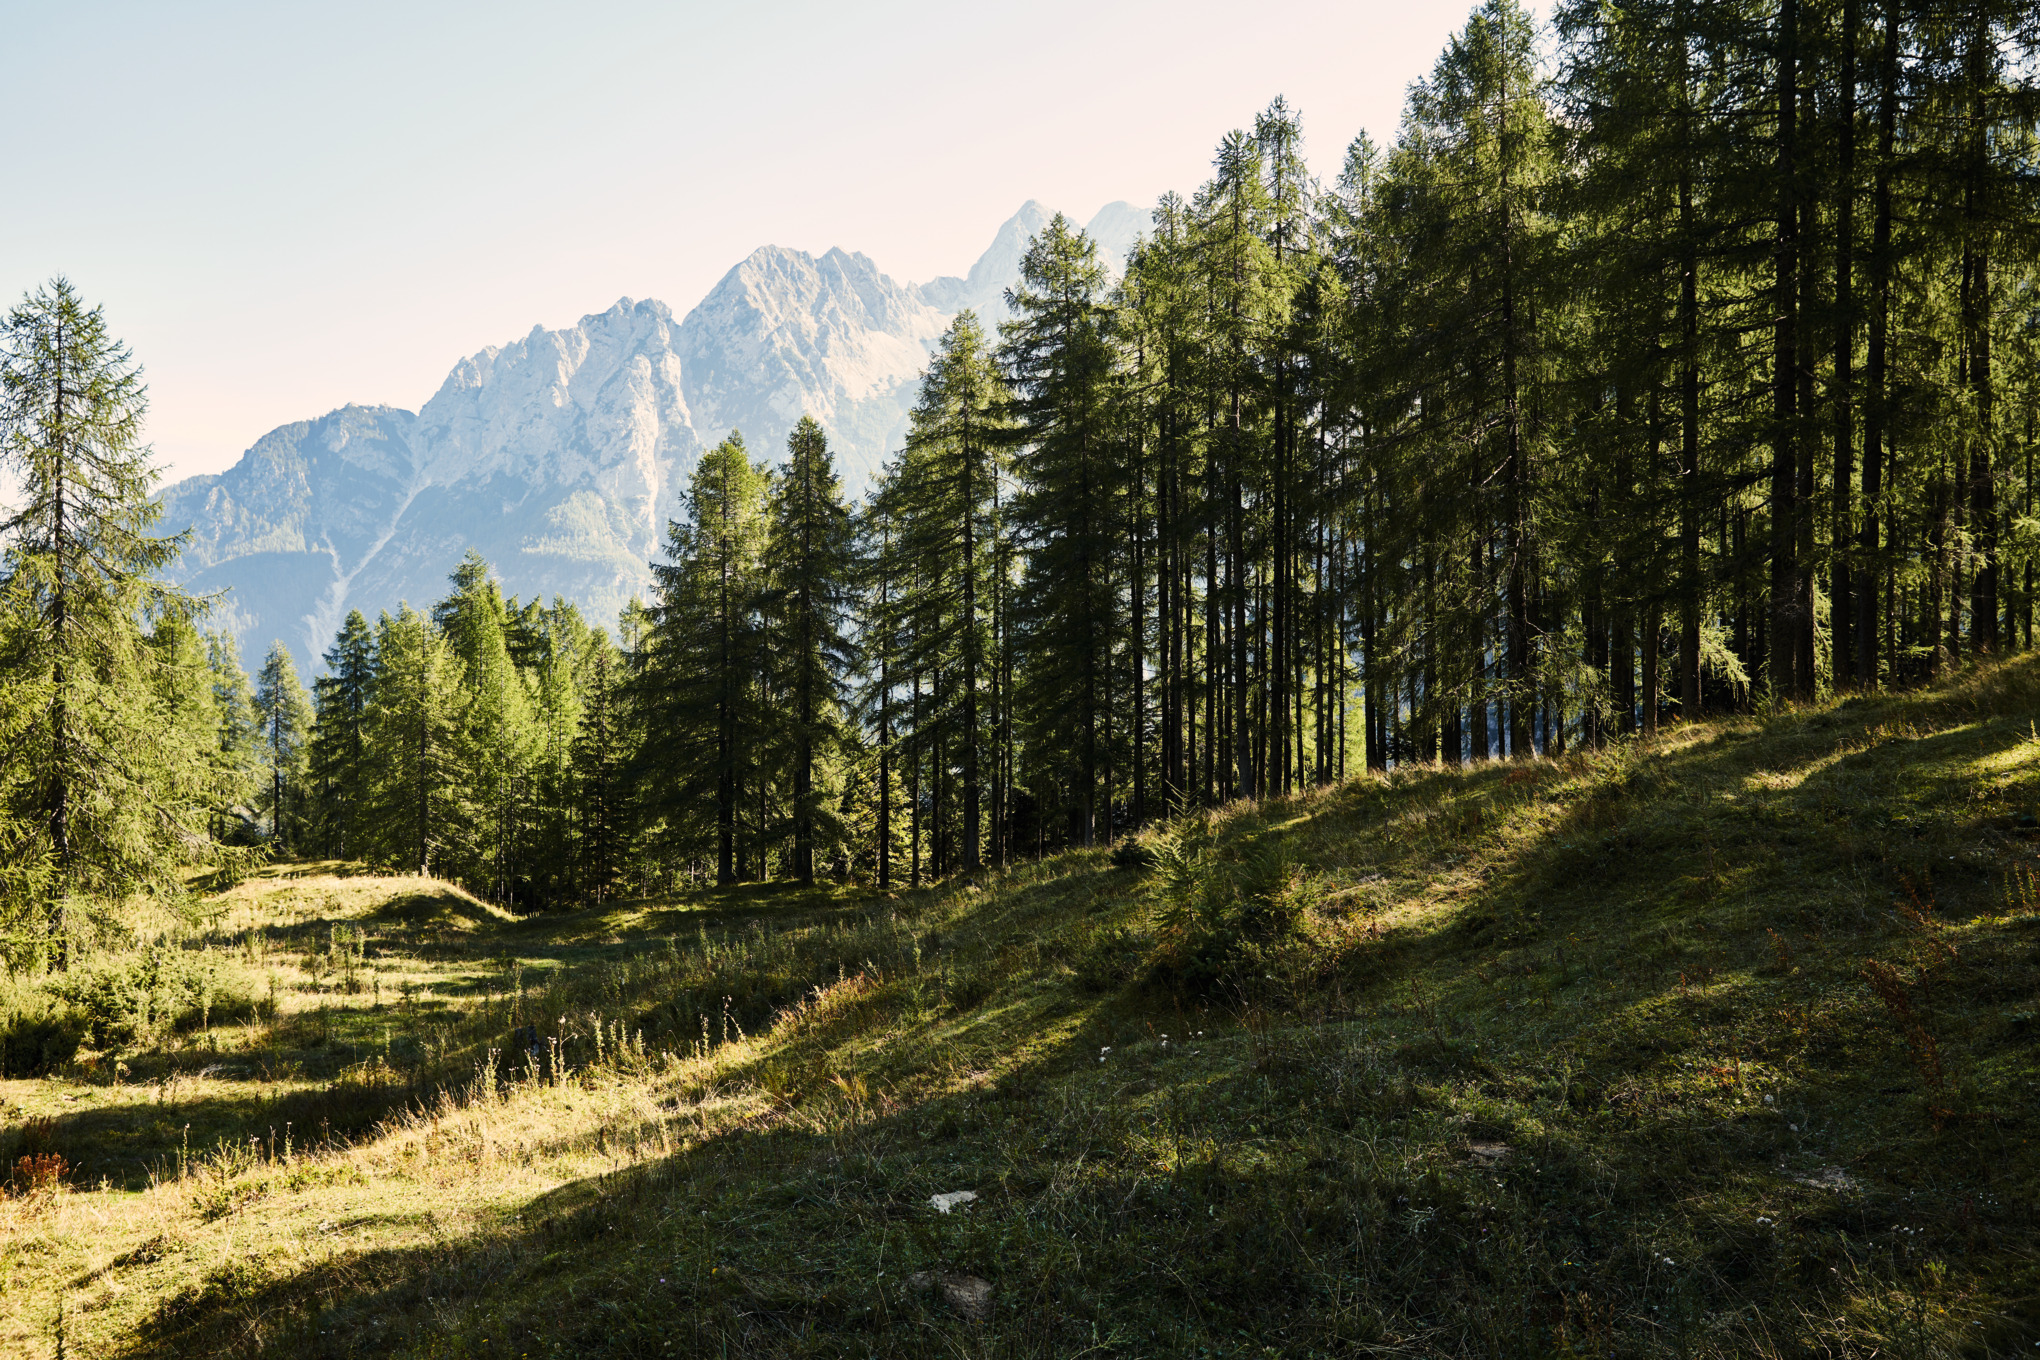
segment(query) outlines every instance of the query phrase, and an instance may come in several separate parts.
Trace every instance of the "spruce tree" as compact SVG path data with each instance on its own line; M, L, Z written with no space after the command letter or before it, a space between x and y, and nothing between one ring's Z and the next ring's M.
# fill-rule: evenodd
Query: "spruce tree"
M179 554L183 537L155 533L161 511L149 497L157 476L140 434L146 404L140 369L109 331L100 308L88 307L68 281L60 278L24 297L0 326L0 473L13 483L20 502L0 523L0 802L12 861L10 914L37 911L51 961L60 968L68 962L67 917L71 904L140 890L179 891L178 868L213 853L207 823L213 785L203 752L192 750L165 718L160 656L146 644L145 621L196 612L199 603L157 579Z
M602 629L593 630L585 646L586 665L581 684L579 724L571 752L573 768L580 857L579 884L583 899L598 906L616 894L630 848L631 808L625 776L629 761L627 741L630 725L621 678L622 659Z
M461 659L430 620L404 604L396 615L382 614L377 627L373 695L364 726L364 745L369 754L362 822L363 851L367 858L423 875L454 867L442 862L442 855L457 862L480 834L462 757L469 697L461 684Z
M471 548L448 578L454 590L434 607L433 620L458 663L458 684L464 695L461 724L453 759L461 772L456 787L471 810L446 828L440 849L448 874L485 887L486 894L502 904L517 901L523 873L523 842L531 795L530 774L540 739L525 681L510 656L507 623L510 614L487 562Z
M945 675L943 691L914 719L916 742L951 753L961 778L955 796L960 868L975 871L983 859L987 775L997 768L990 719L1005 699L1000 673L994 663L997 614L1006 582L999 572L1006 529L1001 517L1001 489L1009 431L1004 411L1010 399L974 312L960 313L938 343L910 416L907 446L879 498L878 510L897 531L891 549L895 582L905 587L896 602L899 625L897 663L911 672ZM997 811L1003 803L1004 781L993 777L994 842L1004 844Z
M1118 606L1113 587L1117 528L1111 509L1123 480L1123 458L1112 437L1109 397L1114 361L1103 296L1105 276L1093 243L1058 214L1030 245L1022 260L1020 284L1008 296L1016 317L1004 327L1000 358L1014 392L1016 464L1023 486L1012 510L1016 535L1026 555L1025 579L1016 603L1027 646L1026 701L1032 758L1049 780L1066 791L1074 842L1089 846L1101 833L1110 838L1110 789L1102 786L1113 641L1119 636Z
M262 782L258 722L252 686L241 663L238 642L232 634L217 631L206 637L207 660L215 723L211 763L220 793L213 820L215 838L251 841L260 833L254 809Z
M550 606L541 608L536 601L522 611L510 610L514 623L509 636L511 656L528 682L536 737L531 760L533 822L528 835L531 845L527 875L537 902L569 902L584 895L576 877L584 855L579 840L581 786L573 751L580 734L598 634L587 626L576 606L556 596Z
M834 756L842 746L841 708L846 695L846 677L854 658L850 615L856 568L854 528L821 426L805 414L789 436L787 458L773 488L763 561L767 642L764 655L773 671L774 690L785 697L789 710L777 736L791 766L794 874L806 886L815 882L815 844L819 822L837 823L834 813L814 784L817 761Z
M326 672L314 681L315 718L309 774L318 800L318 835L326 854L344 858L361 854L359 819L365 803L368 775L365 733L374 676L375 642L366 619L359 610L351 610L324 657Z
M761 691L765 667L760 614L768 473L750 461L740 434L734 431L696 464L687 498L688 518L669 527L668 560L653 565L656 590L634 704L641 730L638 765L646 811L659 822L659 837L676 849L711 840L718 883L729 884L749 876L740 845L740 830L763 789L762 755L769 722ZM765 874L763 831L755 822L758 877Z
M269 775L270 841L280 849L299 849L300 832L308 820L304 787L309 763L309 747L314 735L314 715L287 646L280 640L273 643L257 678L254 703L261 750Z

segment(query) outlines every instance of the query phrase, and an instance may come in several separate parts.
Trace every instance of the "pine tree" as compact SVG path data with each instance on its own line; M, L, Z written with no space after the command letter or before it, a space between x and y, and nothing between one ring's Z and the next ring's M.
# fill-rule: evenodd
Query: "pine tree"
M760 684L765 670L759 612L766 523L767 471L750 462L740 434L735 431L697 463L687 497L688 520L669 527L668 561L653 565L656 590L634 704L641 727L638 767L646 811L660 823L660 839L676 849L713 841L718 883L732 883L749 876L740 847L740 828L763 791L762 753L769 726ZM766 873L763 827L755 823L758 877ZM706 805L713 811L705 836L699 821Z
M326 672L314 681L315 720L310 758L310 777L317 793L319 838L327 854L345 858L362 853L359 820L364 807L369 774L365 736L374 678L375 639L361 611L352 609L337 634L333 645L324 655Z
M846 676L853 662L850 612L856 563L854 530L821 426L804 415L789 437L788 456L772 491L767 541L761 565L766 586L766 657L773 672L773 688L789 701L788 719L777 734L791 766L794 874L802 885L814 883L817 824L836 822L834 811L814 785L817 761L834 756L842 748L841 708L846 695Z
M101 309L87 307L67 280L57 279L14 306L0 331L0 471L14 483L21 503L0 525L0 801L15 870L6 881L18 894L8 912L37 911L54 965L68 963L67 917L71 904L147 889L176 892L178 868L213 854L207 823L214 788L201 752L191 750L165 716L160 656L148 646L143 621L195 613L200 604L157 579L181 550L182 537L154 534L160 512L149 496L157 474L139 437L146 403L140 370L108 330Z
M270 838L278 848L299 849L300 835L308 819L305 792L311 742L314 736L314 715L286 644L274 641L256 681L255 708L261 751L269 773Z

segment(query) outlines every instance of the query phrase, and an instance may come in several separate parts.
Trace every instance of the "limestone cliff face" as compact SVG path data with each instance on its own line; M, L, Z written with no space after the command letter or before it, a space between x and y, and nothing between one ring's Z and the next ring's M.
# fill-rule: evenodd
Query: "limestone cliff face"
M163 529L191 533L180 571L192 588L225 592L214 622L236 632L252 667L276 638L313 665L349 609L393 610L404 600L423 609L445 592L448 574L469 547L493 562L507 594L574 599L593 621L608 623L633 595L642 595L701 450L740 429L754 458L778 462L791 427L807 412L827 428L849 492L860 495L902 438L926 358L953 315L969 306L995 328L1027 242L1051 215L1032 201L1004 225L968 276L915 285L893 281L861 254L762 247L735 267L679 322L662 302L625 299L566 328L543 329L461 360L421 411L351 406L267 433L226 473L183 480L162 493ZM1108 260L1118 266L1143 219L1120 202L1099 212L1091 228Z
M902 438L918 377L950 316L925 302L919 290L893 282L862 255L833 250L818 258L782 248L766 246L731 270L679 327L679 355L698 418L717 438L730 429L742 430L754 456L777 459L794 424L805 411L827 428L848 486L862 488Z

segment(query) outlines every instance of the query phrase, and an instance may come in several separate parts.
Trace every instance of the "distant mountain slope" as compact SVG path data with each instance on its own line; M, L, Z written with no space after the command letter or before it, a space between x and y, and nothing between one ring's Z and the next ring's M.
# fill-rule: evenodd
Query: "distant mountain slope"
M662 302L624 300L556 331L543 328L461 360L420 412L353 405L267 433L227 472L180 481L162 493L165 531L191 531L181 570L191 588L225 592L214 621L236 632L251 668L279 637L306 663L315 663L349 608L370 614L438 599L459 556L475 547L495 565L506 592L526 598L565 595L602 624L650 584L650 571L699 452L739 428L754 458L778 461L788 432L804 412L824 423L852 494L860 494L901 439L927 355L954 315L970 307L991 327L1008 316L1003 294L1016 279L1027 242L1053 215L1031 200L1003 225L968 274L911 286L888 278L864 255L833 249L818 257L772 245L752 252L679 321ZM1116 270L1146 219L1122 201L1102 208L1089 227Z
M949 318L916 289L893 282L864 256L833 249L818 259L779 247L762 247L729 272L679 326L679 355L702 427L717 438L731 428L743 430L755 456L779 457L787 434L805 411L825 426L852 488L860 488L875 474L886 453L900 443L919 374Z

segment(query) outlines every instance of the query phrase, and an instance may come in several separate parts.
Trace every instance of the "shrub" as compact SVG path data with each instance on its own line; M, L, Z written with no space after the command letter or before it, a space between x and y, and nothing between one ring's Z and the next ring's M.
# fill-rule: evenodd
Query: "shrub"
M1160 856L1154 846L1137 836L1122 837L1114 846L1109 859L1115 868L1123 869L1146 870L1155 867Z
M1195 853L1176 838L1157 845L1158 889L1167 905L1163 917L1166 942L1156 968L1162 980L1193 991L1206 992L1238 986L1244 976L1264 968L1270 955L1301 938L1310 906L1320 894L1320 886L1292 859L1283 841L1251 842L1227 855L1215 848Z
M157 946L120 961L76 972L46 984L52 993L71 1004L82 1016L86 1038L98 1048L110 1048L148 1041L166 1031L250 1018L258 1011L257 993L248 974L231 956L207 950L191 951Z
M69 1007L45 1004L0 1014L0 1077L24 1078L44 1076L73 1060L81 1044L86 1028L83 1018Z
M1143 943L1131 932L1121 928L1099 932L1072 964L1077 986L1086 993L1096 995L1111 992L1128 982L1138 973L1144 954Z

